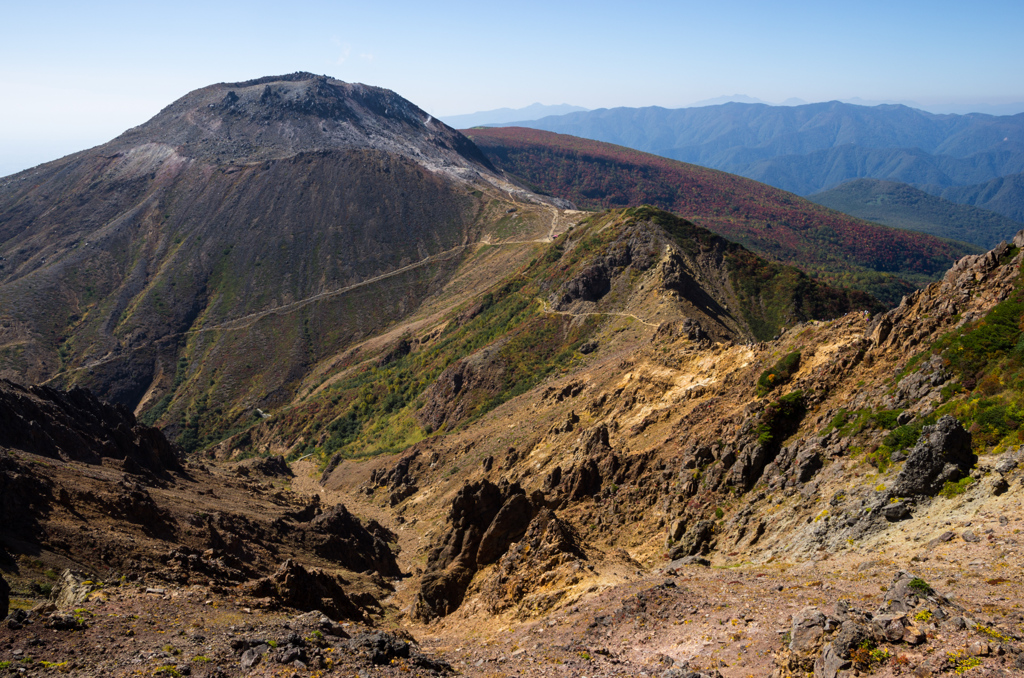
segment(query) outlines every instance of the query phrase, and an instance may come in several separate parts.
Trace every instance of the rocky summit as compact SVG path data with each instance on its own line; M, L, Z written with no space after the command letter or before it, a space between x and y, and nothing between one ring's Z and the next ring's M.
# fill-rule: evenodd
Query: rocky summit
M492 167L469 140L389 91L302 73L198 89L113 142L4 179L0 194L0 611L0 671L13 675L136 676L646 676L664 678L1012 675L1024 673L1023 548L1024 232L982 254L970 255L893 307L761 256L677 215L649 206L581 212Z

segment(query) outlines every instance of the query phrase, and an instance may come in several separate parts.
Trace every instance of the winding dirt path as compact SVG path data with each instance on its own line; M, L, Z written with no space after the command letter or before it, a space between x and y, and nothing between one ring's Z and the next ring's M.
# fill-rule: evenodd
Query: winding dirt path
M618 316L631 318L647 326L655 328L661 326L656 323L652 323L633 314L624 312L586 312L578 313L567 311L559 311L552 309L547 301L538 297L537 300L541 303L542 307L541 311L548 314L565 315L575 317L598 316L596 315L607 316Z

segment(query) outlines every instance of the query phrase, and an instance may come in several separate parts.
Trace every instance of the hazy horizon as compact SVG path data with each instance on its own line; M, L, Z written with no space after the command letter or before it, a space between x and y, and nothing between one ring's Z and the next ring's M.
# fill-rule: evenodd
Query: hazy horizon
M844 7L793 1L768 5L748 0L719 4L643 2L627 6L610 3L528 3L510 9L462 2L447 3L444 10L403 1L384 10L359 3L305 2L285 12L267 2L215 5L187 2L170 9L108 1L94 6L65 3L10 6L2 31L0 84L6 95L0 109L0 176L108 141L128 128L141 124L186 92L211 84L303 70L392 89L438 118L543 103L564 103L589 109L652 106L680 108L735 92L769 102L849 100L917 102L923 108L1013 104L1024 101L1024 86L1019 77L1024 58L1015 42L1024 21L1024 4L994 1L968 6L953 2L867 3Z

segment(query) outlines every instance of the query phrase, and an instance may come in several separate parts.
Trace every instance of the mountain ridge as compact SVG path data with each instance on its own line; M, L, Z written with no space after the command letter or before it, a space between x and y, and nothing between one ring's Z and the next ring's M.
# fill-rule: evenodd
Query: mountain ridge
M850 279L865 278L855 283L894 304L922 277L937 275L957 258L975 249L879 227L826 210L791 194L720 171L687 164L609 144L525 128L504 127L466 130L466 134L500 167L540 190L569 198L582 207L597 208L650 203L686 217L761 254L846 285Z
M901 181L923 187L927 184L945 187L979 183L1001 176L1020 173L1024 167L1024 114L1009 116L933 114L899 105L859 106L836 101L787 107L737 103L686 109L667 109L659 107L604 109L524 122L521 126L599 140L743 175L804 196L851 179L867 176Z
M808 197L811 201L860 218L908 230L915 230L946 238L968 242L981 247L993 247L1001 241L1011 239L1024 225L991 211L942 199L906 184L876 179L856 179L831 189Z

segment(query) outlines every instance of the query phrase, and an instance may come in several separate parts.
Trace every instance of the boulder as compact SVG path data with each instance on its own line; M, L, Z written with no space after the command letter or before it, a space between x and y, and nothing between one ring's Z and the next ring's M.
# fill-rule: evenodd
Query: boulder
M895 496L906 497L925 495L934 497L947 481L956 481L966 476L977 459L971 450L971 436L954 417L946 414L935 425L924 427L921 438L910 453L891 490Z
M789 647L791 651L804 655L816 653L821 644L825 625L827 620L826 616L815 607L805 607L793 617L790 634L791 638Z
M814 678L836 678L840 670L850 669L851 663L849 660L843 658L837 653L832 643L827 643L824 647L822 652L814 664Z
M92 581L81 575L74 573L69 569L65 569L51 591L49 600L56 606L57 610L62 611L72 610L81 606L96 588Z

